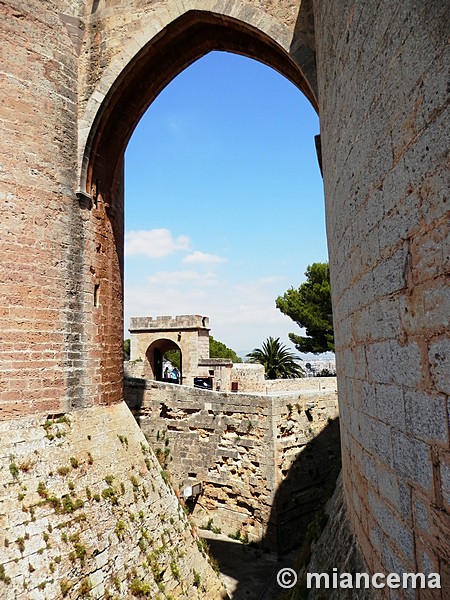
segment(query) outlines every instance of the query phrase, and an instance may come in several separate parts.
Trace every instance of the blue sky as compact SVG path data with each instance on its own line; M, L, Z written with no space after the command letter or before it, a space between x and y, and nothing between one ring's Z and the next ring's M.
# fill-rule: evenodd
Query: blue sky
M302 93L280 74L258 62L231 53L213 52L203 57L175 78L153 102L133 133L125 154L125 338L131 316L197 314L209 316L212 336L241 353L259 347L270 334L290 346L288 332L301 332L296 324L275 308L276 297L305 280L304 271L309 264L328 260L325 234L323 188L313 138L319 131L318 117Z

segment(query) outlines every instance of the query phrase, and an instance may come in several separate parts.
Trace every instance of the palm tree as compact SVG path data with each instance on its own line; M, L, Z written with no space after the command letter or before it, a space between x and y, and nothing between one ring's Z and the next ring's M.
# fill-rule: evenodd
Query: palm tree
M279 338L274 339L270 335L260 348L256 348L246 356L247 362L254 363L258 363L263 365L265 369L265 375L266 379L286 379L303 377L303 369L297 362L302 359L293 353L285 346L281 343Z

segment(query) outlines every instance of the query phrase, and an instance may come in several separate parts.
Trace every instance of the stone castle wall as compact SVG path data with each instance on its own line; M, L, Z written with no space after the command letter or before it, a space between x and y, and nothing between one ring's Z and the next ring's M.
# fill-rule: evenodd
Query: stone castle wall
M81 408L98 402L104 404L121 401L122 357L121 345L122 329L121 305L122 301L123 198L120 170L114 175L111 185L115 196L114 211L102 195L94 194L93 199L77 198L77 147L80 99L79 80L80 56L86 29L84 14L85 3L62 0L50 3L33 0L25 3L13 0L0 5L0 38L4 55L1 92L2 105L1 168L0 302L1 336L0 420L41 411L51 413Z
M252 392L259 393L264 393L265 389L264 369L263 365L246 363L235 363L232 368L231 379L237 386L238 391Z
M264 382L265 386L265 391L268 393L273 393L286 391L287 392L292 392L306 390L315 390L320 391L322 390L337 391L337 382L336 377L305 377L305 378L282 380L267 380Z
M322 148L332 290L343 451L343 481L351 525L371 572L441 572L442 590L430 590L420 597L445 598L450 586L450 545L441 541L450 539L449 369L450 359L450 290L449 286L450 244L448 145L449 119L448 82L442 68L448 61L448 27L450 11L449 4L406 2L396 6L351 2L345 7L320 0L316 5L316 37L318 52Z
M316 509L330 475L340 464L338 427L334 428L333 433L324 432L338 416L337 391L305 391L291 395L275 396L251 394L219 393L145 380L126 379L125 399L154 450L171 473L174 486L181 489L201 481L204 489L194 513L197 523L206 522L210 518L227 533L234 533L240 529L252 539L263 540L267 547L279 550L279 515L289 513L290 535L285 544L298 542L298 537L292 531L294 520L301 530ZM273 508L278 493L277 512ZM280 491L280 486L289 491Z
M160 466L126 406L121 404L106 408L91 408L63 415L30 417L17 421L13 432L6 421L0 424L1 454L0 477L0 596L6 600L17 598L81 598L134 597L145 591L148 598L166 598L168 593L177 598L227 597L217 577L197 545L198 540L171 487L163 479Z
M335 2L280 0L195 0L157 2L146 0L108 2L73 0L8 0L0 4L0 37L3 50L1 100L0 323L0 417L9 433L22 422L33 431L29 415L65 413L97 405L104 408L122 400L123 154L130 134L149 104L171 79L194 60L215 48L237 52L271 65L301 88L321 114L321 157L324 179L343 446L343 484L352 527L370 571L439 569L449 589L449 540L450 476L448 415L449 381L449 321L448 94L447 83L449 5L445 2ZM8 437L2 437L1 447L8 448ZM433 600L446 597L435 589Z

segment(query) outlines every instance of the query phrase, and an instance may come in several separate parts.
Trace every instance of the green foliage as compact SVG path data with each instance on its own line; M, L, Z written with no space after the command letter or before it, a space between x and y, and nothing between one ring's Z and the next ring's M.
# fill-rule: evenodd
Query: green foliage
M92 588L92 585L91 581L87 578L86 578L82 580L80 586L80 593L83 595L88 595Z
M205 540L201 538L196 541L198 550L202 553L203 556L205 556L209 554L209 548Z
M210 358L227 358L231 359L235 363L242 363L242 358L239 357L234 350L231 349L221 342L216 340L211 336L209 336L209 342Z
M124 359L125 360L130 360L130 339L125 339L123 343Z
M48 491L46 487L45 483L41 482L40 481L37 487L37 493L43 498L47 498L48 494Z
M270 336L263 344L261 349L257 348L247 355L248 362L253 363L258 363L263 365L265 369L265 375L266 379L286 379L303 377L303 368L297 363L301 359L294 354L285 346L280 342L279 338L274 339Z
M65 579L60 582L60 586L63 597L65 597L68 593L70 591L71 587L70 583Z
M83 565L87 554L87 550L85 546L79 541L79 534L75 534L70 537L70 541L74 544L74 551L69 556L73 555L73 559L78 558Z
M19 469L15 463L13 462L11 462L9 466L9 468L10 472L13 477L13 478L18 479L19 473Z
M118 503L118 499L116 493L116 492L113 487L108 487L104 489L103 488L102 494L101 494L103 498L110 501L112 505L117 505ZM94 499L96 499L95 497L94 495Z
M156 584L162 583L164 574L164 570L162 570L156 561L157 560L153 560L151 564L151 569L154 580Z
M6 584L10 584L11 583L11 579L8 575L7 577L5 570L4 565L0 565L0 581L1 581Z
M122 435L118 435L118 437L122 445L126 446L128 449L128 441L127 437Z
M175 560L173 560L170 564L170 567L173 575L178 581L180 578L180 572Z
M123 540L125 535L126 530L126 526L124 521L120 520L118 520L116 524L115 530L115 534L116 534L119 540Z
M234 533L229 533L228 536L231 540L232 539L239 541L241 540L241 532L239 529Z
M201 528L207 530L211 531L216 534L220 534L221 533L221 529L220 527L216 527L213 523L213 518L210 518L207 523L206 525L201 526Z
M289 338L300 352L316 354L335 350L332 314L331 291L329 267L328 263L313 263L307 267L305 274L307 280L296 289L292 288L286 291L284 295L277 298L276 303L277 308L306 330L306 337L290 333Z
M200 574L194 570L193 571L194 580L193 578L193 585L198 588L199 586L200 588L201 579Z
M61 500L53 494L51 496L47 497L47 499L46 500L49 505L52 506L55 511L59 511L61 508Z
M151 590L149 584L142 581L136 577L131 581L130 588L130 592L135 596L140 597L144 597L149 594Z
M55 437L60 438L65 436L67 432L57 426L63 424L70 426L70 420L65 414L57 418L48 418L42 425L46 433L46 436L51 442ZM50 432L54 426L56 426L55 433Z
M62 511L65 513L71 513L78 509L82 508L84 505L83 501L79 498L74 501L70 495L64 495L62 498Z
M164 354L164 358L170 362L173 366L180 370L181 368L181 356L180 351L176 349L173 349L168 351Z

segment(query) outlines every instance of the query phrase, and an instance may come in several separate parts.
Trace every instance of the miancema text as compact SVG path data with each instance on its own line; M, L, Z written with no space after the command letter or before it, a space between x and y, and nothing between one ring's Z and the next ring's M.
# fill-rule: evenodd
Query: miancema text
M386 587L395 589L398 588L409 589L424 588L441 589L440 575L436 573L431 573L427 574L421 573L390 573L386 575L382 573L377 573L370 575L367 573L338 573L337 568L333 568L331 576L329 573L307 573L307 588L342 589L346 588L355 589L382 588Z

